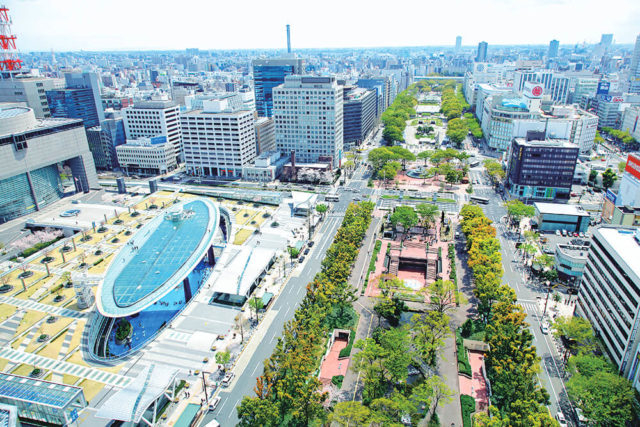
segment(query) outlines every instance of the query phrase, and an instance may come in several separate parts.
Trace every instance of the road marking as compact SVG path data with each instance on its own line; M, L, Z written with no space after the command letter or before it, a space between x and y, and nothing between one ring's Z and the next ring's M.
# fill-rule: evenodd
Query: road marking
M258 363L252 372L252 374L250 375L255 376L257 370L260 366L260 364Z

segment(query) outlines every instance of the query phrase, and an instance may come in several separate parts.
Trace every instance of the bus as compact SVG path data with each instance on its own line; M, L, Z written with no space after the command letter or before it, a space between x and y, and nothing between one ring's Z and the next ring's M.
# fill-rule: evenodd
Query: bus
M470 201L473 202L484 204L488 204L489 203L489 199L487 198L476 196L470 196Z
M325 195L325 201L332 202L339 202L340 198L339 199L339 195L334 193L335 194L329 194Z

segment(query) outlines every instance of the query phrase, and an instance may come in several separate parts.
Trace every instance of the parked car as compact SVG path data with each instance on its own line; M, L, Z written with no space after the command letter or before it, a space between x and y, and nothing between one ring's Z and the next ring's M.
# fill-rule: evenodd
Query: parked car
M308 243L308 247L313 247L314 243L314 241L309 241Z
M556 230L555 234L558 236L561 236L561 231L560 230Z
M549 333L549 329L548 324L543 322L540 327L543 334L547 334Z
M310 250L310 248L306 248L304 252L304 255L308 255L308 254Z
M556 415L556 419L561 427L567 427L568 425L566 420L562 412L558 412Z
M304 256L300 256L298 259L299 264L303 263L305 259L305 257Z
M579 237L584 238L585 236L584 232L579 232Z
M209 411L214 411L218 405L221 399L221 397L219 396L217 396L210 400L209 407Z
M222 386L226 388L227 387L229 386L235 375L233 372L228 372L223 379L221 383Z
M567 236L567 232L564 228L561 233L563 234L561 235L565 237Z

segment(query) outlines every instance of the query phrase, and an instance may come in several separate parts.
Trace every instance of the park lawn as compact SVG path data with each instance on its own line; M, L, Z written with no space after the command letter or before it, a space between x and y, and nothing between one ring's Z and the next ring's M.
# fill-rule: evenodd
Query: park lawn
M253 234L253 230L249 229L241 229L236 233L233 244L236 245L241 245Z
M237 224L240 225L244 225L248 223L251 219L257 212L251 209L242 209L236 213L235 214L235 219Z
M14 306L9 304L0 304L0 321L4 321L5 320L14 314L17 310L18 309Z
M16 335L20 334L32 326L37 322L45 317L48 314L41 312L32 310L28 310L23 317L16 331Z
M66 335L67 334L62 334L54 340L50 342L41 350L37 354L41 356L46 357L53 359L57 359L59 355L62 344Z
M444 203L456 203L456 200L448 198L437 198L437 202Z
M88 270L89 274L104 274L113 257L113 253L109 253L104 257L102 262L97 265L93 266Z
M89 380L84 380L78 385L84 389L84 394L85 398L89 403L104 387L105 384Z
M34 367L34 365L28 364L21 364L12 371L11 374L16 375L25 376L29 376L29 374L33 371Z
M17 339L11 344L11 348L15 350L16 349L17 349L24 340L25 338L25 336L23 336Z
M22 289L22 281L18 277L23 271L19 269L17 269L5 277L7 277L7 284L14 285L14 290L18 290ZM27 288L41 278L46 276L46 272L37 271L33 270L33 276L24 279L25 284Z
M263 211L259 212L258 213L258 214L252 218L251 219L251 225L258 227L260 226L268 219L263 217L263 216L265 212L261 212ZM252 223L255 221L255 224Z
M32 285L27 288L27 290L14 295L15 298L24 300L28 299L37 291L48 283L50 279L45 278ZM22 289L21 285L19 289Z
M76 294L73 288L64 288L60 291L51 293L43 299L38 302L49 305L54 306L61 306L70 301L68 300ZM54 300L58 293L66 298L61 301L56 303Z
M9 361L6 359L0 359L0 372L3 372L5 368Z
M63 375L63 383L69 385L75 385L80 379L81 378L72 375L64 374Z
M40 326L39 331L35 334L34 338L28 345L25 349L26 352L33 352L44 343L38 341L38 337L42 334L49 335L50 338L54 336L67 327L71 323L72 319L66 318L59 318L55 323L49 324L45 322ZM56 355L54 358L57 358L57 353Z

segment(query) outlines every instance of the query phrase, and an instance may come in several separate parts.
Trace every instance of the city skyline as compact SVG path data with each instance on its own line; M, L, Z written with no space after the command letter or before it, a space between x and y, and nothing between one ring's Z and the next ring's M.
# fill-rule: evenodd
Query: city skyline
M286 49L285 24L291 24L292 49L363 47L454 46L456 36L461 34L463 46L469 48L484 40L490 45L547 45L551 39L558 39L561 45L599 42L602 33L613 33L615 43L632 44L640 30L635 23L640 17L640 6L629 0L615 0L608 4L608 9L626 11L601 17L593 12L601 5L594 0L579 2L572 0L554 2L529 0L515 3L500 0L478 3L463 1L453 10L449 3L426 6L415 2L402 9L384 11L370 3L350 4L358 15L336 13L343 5L333 0L312 11L290 1L270 2L268 8L253 7L242 15L233 4L194 4L192 8L171 8L169 2L130 2L118 0L107 3L98 3L69 0L54 2L47 0L16 0L8 2L19 49L24 52L35 51L176 50L192 47L217 50L242 49ZM554 28L553 32L522 31L523 24L537 20L537 16L544 17L544 28ZM413 7L424 13L407 13ZM483 16L481 23L476 20L477 16ZM531 28L541 25L531 22ZM569 22L566 16L574 16Z

